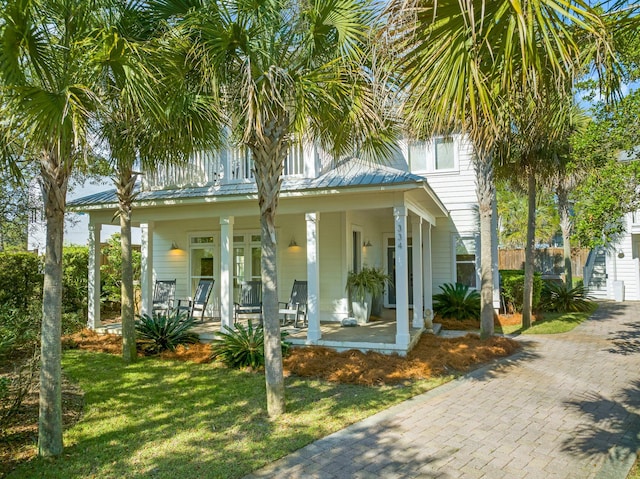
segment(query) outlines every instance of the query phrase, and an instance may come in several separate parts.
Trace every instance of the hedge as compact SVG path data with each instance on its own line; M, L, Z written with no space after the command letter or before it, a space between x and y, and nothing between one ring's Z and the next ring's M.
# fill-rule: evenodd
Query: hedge
M524 283L524 270L500 270L501 284L501 294L505 305L511 306L516 312L521 312L523 307ZM541 295L543 284L542 278L540 272L534 272L533 285L533 289L532 308L536 309L540 302Z
M36 255L32 253L22 252L12 252L10 253L0 253L0 304L10 307L22 310L26 310L33 301L41 301L43 278L41 259Z

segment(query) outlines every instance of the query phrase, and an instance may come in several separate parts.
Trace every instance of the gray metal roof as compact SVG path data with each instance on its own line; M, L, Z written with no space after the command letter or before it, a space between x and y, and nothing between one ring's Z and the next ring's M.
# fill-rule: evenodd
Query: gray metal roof
M354 159L343 163L317 178L306 178L284 177L281 186L281 193L285 194L290 192L360 187L364 189L381 185L426 184L426 178L382 165L373 164ZM198 187L180 187L169 189L141 191L136 187L137 196L135 202L174 200L205 198L216 196L232 196L243 197L257 194L257 187L254 181L241 183L231 183ZM75 210L82 211L83 207L92 207L118 204L115 189L68 201L68 206Z

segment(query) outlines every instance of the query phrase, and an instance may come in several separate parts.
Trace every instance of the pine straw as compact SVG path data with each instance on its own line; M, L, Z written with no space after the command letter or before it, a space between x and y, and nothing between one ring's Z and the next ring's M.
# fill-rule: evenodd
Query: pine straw
M480 328L480 321L471 319L464 320L460 320L453 318L443 318L436 316L433 322L441 324L443 329L448 330L473 331L478 331ZM522 325L522 314L517 312L510 314L503 314L495 316L494 321L495 327L517 325ZM532 316L532 322L534 322L542 319L541 315L535 312Z
M354 350L339 353L329 348L321 347L292 348L290 354L283 361L285 374L306 377L320 378L334 382L367 385L397 384L419 379L427 379L439 375L465 372L479 364L514 353L521 346L516 341L501 337L494 337L482 342L478 335L472 334L456 338L445 338L424 334L407 357ZM122 346L122 338L116 335L101 335L87 329L64 339L66 343L70 347L120 355ZM180 346L174 351L165 351L158 356L165 359L206 363L211 361L211 346L207 344L196 344L185 346Z
M285 371L298 376L322 378L334 382L368 385L397 384L412 380L427 379L439 375L466 372L474 366L497 357L507 356L515 352L521 346L516 341L501 337L494 337L482 342L478 335L469 334L458 338L443 338L431 335L423 335L416 346L406 358L395 355L386 355L374 352L363 353L357 350L351 350L339 353L325 347L315 347L295 348L284 361Z

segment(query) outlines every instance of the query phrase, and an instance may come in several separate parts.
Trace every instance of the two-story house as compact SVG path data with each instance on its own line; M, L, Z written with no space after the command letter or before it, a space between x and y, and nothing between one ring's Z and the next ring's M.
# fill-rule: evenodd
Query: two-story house
M401 144L394 159L381 166L353 159L336 163L318 148L293 146L285 164L277 217L278 299L286 301L294 280L308 280L308 326L301 343L406 353L422 331L424 312L432 308L432 296L443 283L458 282L478 286L479 228L471 145L459 135L424 141ZM148 313L155 280L177 279L177 297L192 296L200 278L215 278L215 286L206 316L219 319L222 327L233 325L233 302L242 280L259 279L261 250L257 190L252 174L252 160L244 151L230 150L194 156L187 167L169 167L143 176L131 219L141 230L142 265L142 310ZM389 342L368 339L366 343L339 344L323 336L322 324L338 323L349 315L346 281L348 272L365 266L381 268L393 276L393 285L385 290L384 307L395 310L395 337ZM111 223L117 202L114 190L73 200L69 207L89 214L90 237L95 239L103 226ZM89 319L91 327L99 326L99 266L96 242L91 240Z

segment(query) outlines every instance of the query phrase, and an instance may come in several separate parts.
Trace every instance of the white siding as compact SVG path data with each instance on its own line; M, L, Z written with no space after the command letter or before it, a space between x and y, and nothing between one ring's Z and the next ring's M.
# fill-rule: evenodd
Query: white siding
M320 265L320 315L322 320L341 319L347 316L345 296L346 276L346 243L347 233L345 229L345 215L341 213L325 213L320 215L319 229L320 245L319 251Z
M633 245L634 239L639 236L628 233L607 253L607 297L614 300L614 290L613 281L624 281L625 291L625 300L640 300L640 294L638 282L638 277L640 273L638 269L638 242L635 249Z

